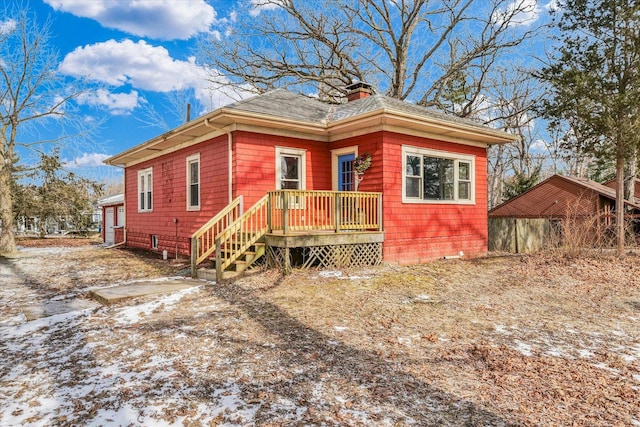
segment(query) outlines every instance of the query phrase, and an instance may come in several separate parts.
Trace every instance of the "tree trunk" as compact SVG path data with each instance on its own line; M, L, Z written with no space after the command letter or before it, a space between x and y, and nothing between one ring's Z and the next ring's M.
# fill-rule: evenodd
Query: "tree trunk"
M638 160L637 155L637 149L635 148L630 149L630 153L625 170L624 190L624 194L625 200L633 201L635 193L635 183L637 172L637 164Z
M0 219L1 223L0 240L0 253L11 253L17 251L15 239L13 212L13 201L11 191L4 191L11 188L11 169L5 165L4 167L0 167L0 188L4 190L0 192Z
M618 256L622 256L625 245L625 218L624 189L624 170L625 163L623 150L619 148L618 150L616 162L616 230L617 244L616 251Z

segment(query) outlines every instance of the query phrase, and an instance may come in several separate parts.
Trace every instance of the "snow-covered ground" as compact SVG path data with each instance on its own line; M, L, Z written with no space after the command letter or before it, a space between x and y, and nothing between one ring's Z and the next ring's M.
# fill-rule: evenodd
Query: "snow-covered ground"
M525 265L519 260L505 260L503 264L455 261L419 267L387 267L355 271L312 271L283 278L276 272L264 272L224 286L206 282L196 288L27 321L21 310L23 306L85 297L89 289L144 280L160 280L170 272L126 252L91 248L24 249L19 256L0 260L0 426L99 425L145 426L202 425L567 425L640 425L640 284L631 276L603 289L583 280L601 269L601 265L551 265L536 279L538 265ZM605 264L615 273L617 267L609 261ZM618 271L633 273L625 264Z

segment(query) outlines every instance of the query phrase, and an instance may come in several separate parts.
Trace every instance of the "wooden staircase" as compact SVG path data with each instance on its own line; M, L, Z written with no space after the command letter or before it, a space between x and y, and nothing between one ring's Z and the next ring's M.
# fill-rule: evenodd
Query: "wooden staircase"
M254 262L264 255L265 251L264 236L268 229L268 195L262 198L248 210L240 215L234 215L237 206L241 206L241 198L238 203L234 202L228 206L198 231L192 235L192 250L191 275L195 278L213 279L213 271L215 271L215 281L234 278L246 271ZM198 268L198 264L209 258L212 262L212 269ZM227 226L222 230L219 222L224 222ZM234 216L237 217L232 221L228 220ZM210 256L215 252L215 257ZM201 237L206 235L206 239Z
M254 245L244 252L225 269L221 272L221 276L219 279L216 264L216 258L212 257L208 258L208 263L202 263L207 267L201 267L197 269L197 277L202 279L214 281L227 280L232 280L244 274L257 261L266 253L265 243L262 241L257 241Z

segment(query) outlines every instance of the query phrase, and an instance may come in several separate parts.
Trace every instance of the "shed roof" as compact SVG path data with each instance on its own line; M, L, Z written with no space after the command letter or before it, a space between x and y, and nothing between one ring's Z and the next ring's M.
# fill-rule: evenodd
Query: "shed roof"
M189 122L108 159L104 163L116 166L128 166L159 155L164 151L181 144L197 143L205 137L211 137L241 128L258 130L262 132L291 132L315 140L327 142L338 140L374 128L392 130L396 132L416 132L449 141L471 144L490 145L510 142L519 139L515 135L489 127L473 121L459 118L410 103L377 94L361 99L338 105L328 104L307 96L292 93L282 89L269 92L230 104Z
M497 206L489 211L489 217L539 218L546 218L566 216L568 208L572 206L581 209L580 214L594 213L596 207L584 200L594 196L599 196L614 202L616 197L615 190L604 185L588 179L569 176L554 175L525 192ZM625 201L626 204L636 209L640 209L640 200Z
M634 180L634 194L635 198L640 198L640 179L636 178ZM603 185L604 185L610 188L615 189L617 184L617 180L615 178L610 180L603 183Z
M124 202L124 195L125 194L121 193L119 194L107 196L100 198L97 202L98 206L105 206L123 204Z

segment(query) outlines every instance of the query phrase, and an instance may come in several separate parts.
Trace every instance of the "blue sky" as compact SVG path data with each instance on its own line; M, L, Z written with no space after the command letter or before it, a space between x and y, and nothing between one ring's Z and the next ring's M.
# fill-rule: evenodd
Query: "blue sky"
M164 132L180 124L183 119L169 100L168 94L179 89L189 90L200 103L200 109L192 112L192 118L237 99L238 95L229 95L219 88L212 88L206 77L210 71L197 64L195 57L196 38L210 34L223 39L240 13L250 16L269 12L270 7L256 7L257 0L30 0L24 3L39 20L52 18L51 43L59 50L60 62L59 71L70 77L87 78L98 86L84 95L79 101L79 111L86 122L102 122L92 139L80 145L63 149L62 155L68 167L83 175L102 180L117 180L121 175L121 170L103 165L102 160ZM518 0L532 3L531 14L523 19L534 21L543 9L535 0ZM182 109L187 100L178 99Z
M109 156L125 150L180 124L182 120L171 103L169 92L181 89L189 90L200 103L202 108L191 113L194 117L233 101L239 97L225 95L222 90L211 89L207 80L208 70L195 63L196 37L209 34L222 38L240 10L252 14L260 13L251 0L243 2L216 0L30 0L19 4L27 7L39 22L49 18L52 22L50 43L59 53L59 72L71 77L86 78L96 86L79 100L79 112L87 123L101 122L91 139L72 146L63 147L62 154L68 168L95 179L118 179L122 171L103 165L102 160Z

